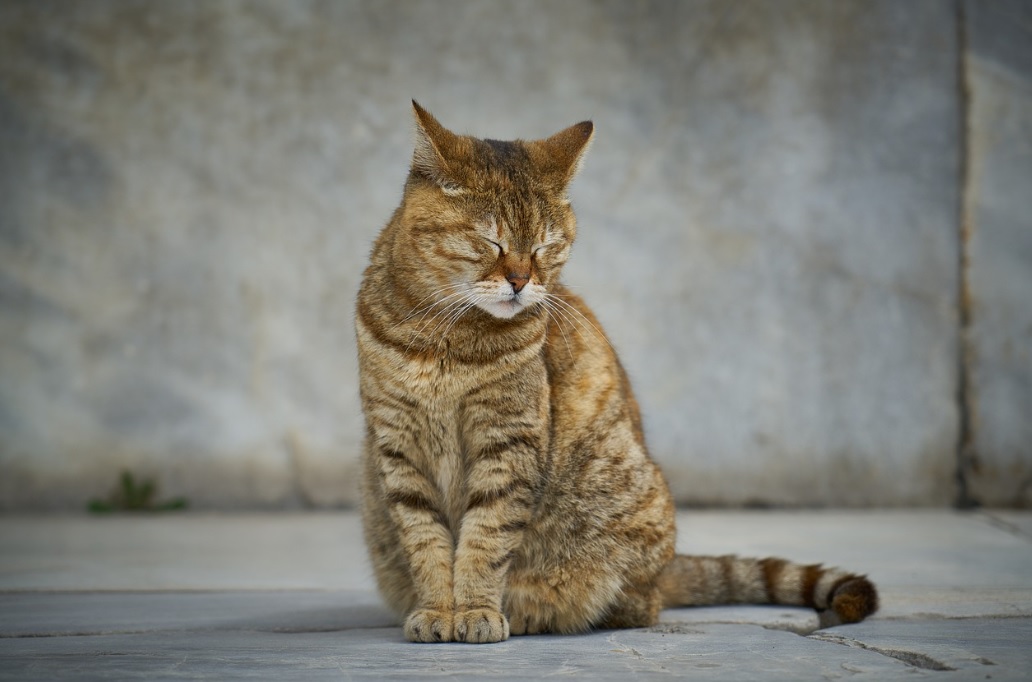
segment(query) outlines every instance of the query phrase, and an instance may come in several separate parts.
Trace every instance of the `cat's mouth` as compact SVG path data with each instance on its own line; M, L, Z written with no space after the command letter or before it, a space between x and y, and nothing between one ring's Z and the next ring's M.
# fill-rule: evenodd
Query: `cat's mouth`
M513 294L490 303L485 308L486 311L496 317L507 319L512 318L526 307L526 302L520 294Z
M523 293L512 292L488 299L479 301L477 305L486 312L497 318L505 319L509 319L515 316L528 307L534 302L532 298Z
M511 319L523 311L533 307L541 302L545 298L542 287L538 283L530 282L519 291L514 291L507 281L504 285L493 284L489 285L480 285L475 289L474 302L476 306L494 317L501 319Z

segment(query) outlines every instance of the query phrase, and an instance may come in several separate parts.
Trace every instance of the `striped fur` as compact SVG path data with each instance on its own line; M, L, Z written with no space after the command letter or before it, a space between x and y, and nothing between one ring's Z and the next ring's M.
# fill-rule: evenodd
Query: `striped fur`
M839 622L857 622L877 608L876 592L867 579L833 569L791 564L779 559L674 556L674 510L667 484L645 449L638 407L623 369L589 308L557 281L577 228L565 191L592 137L592 124L580 123L545 140L504 142L454 135L416 104L417 144L401 204L376 241L359 295L356 313L361 392L367 427L363 482L365 536L379 586L388 604L404 617L404 634L413 641L495 642L514 634L581 631L595 627L634 627L654 624L663 606L748 602L802 605L832 612Z

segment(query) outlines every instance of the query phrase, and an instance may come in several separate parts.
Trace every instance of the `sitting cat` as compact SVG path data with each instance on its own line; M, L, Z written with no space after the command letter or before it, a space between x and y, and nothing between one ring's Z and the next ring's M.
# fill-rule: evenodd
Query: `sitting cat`
M866 578L837 570L770 559L675 555L675 513L668 485L645 449L639 410L623 368L587 305L558 282L577 229L566 191L593 136L593 124L584 121L543 140L506 142L455 135L413 101L418 138L402 201L375 243L356 304L361 393L367 428L363 480L364 533L381 593L403 618L406 638L420 642L497 642L511 635L653 625L664 606L767 602L827 609L834 622L858 622L878 608L876 590Z

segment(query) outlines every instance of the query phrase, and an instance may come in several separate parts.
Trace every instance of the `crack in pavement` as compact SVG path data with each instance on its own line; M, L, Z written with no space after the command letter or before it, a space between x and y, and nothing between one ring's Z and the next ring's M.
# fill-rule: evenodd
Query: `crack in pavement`
M990 525L1011 535L1027 541L1032 541L1032 536L1026 532L1019 526L1005 519L995 516L991 511L981 510L977 515L984 520Z
M807 636L811 639L867 650L898 660L909 666L925 670L942 671L953 671L957 669L928 655L907 650L877 647L860 641L835 635L817 633ZM981 658L975 660L984 665L996 665L987 659Z

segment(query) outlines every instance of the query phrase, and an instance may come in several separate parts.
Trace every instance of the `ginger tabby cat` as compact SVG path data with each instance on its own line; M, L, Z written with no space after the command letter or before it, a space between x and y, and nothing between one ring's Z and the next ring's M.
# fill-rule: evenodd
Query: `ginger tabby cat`
M674 507L666 482L646 451L639 410L624 370L587 305L558 282L577 229L566 191L593 136L593 123L581 122L544 140L503 142L453 134L413 101L418 138L402 201L375 243L358 298L357 317L361 393L367 428L363 481L365 535L379 587L388 604L404 617L404 636L416 642L498 642L513 635L654 625L663 606L771 602L827 610L832 622L857 622L877 609L877 593L868 579L838 570L780 560L675 555Z

